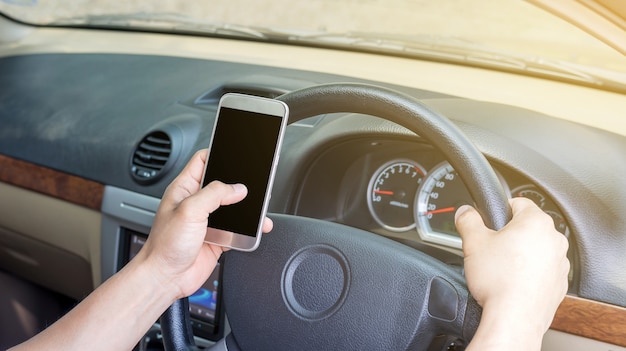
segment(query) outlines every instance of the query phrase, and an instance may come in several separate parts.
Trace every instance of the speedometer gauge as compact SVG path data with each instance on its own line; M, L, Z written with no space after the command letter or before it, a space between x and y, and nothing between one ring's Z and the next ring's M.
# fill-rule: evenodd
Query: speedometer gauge
M385 229L397 232L408 231L415 227L413 212L414 201L415 195L426 173L422 166L410 160L393 160L382 165L374 174L369 183L367 194L367 201L370 212L375 221Z
M443 162L435 167L424 181L416 197L416 212L415 216L417 223L417 227L418 233L423 240L440 244L456 248L461 248L461 240L455 226L454 217L456 210L461 206L467 204L472 205L473 201L465 185L451 165L447 162Z
M454 219L456 211L461 205L474 205L472 197L458 174L448 162L442 162L433 169L424 180L418 191L415 202L415 219L417 223L417 231L422 240L455 248L462 248L462 242L457 230ZM508 194L508 186L499 173L495 173Z

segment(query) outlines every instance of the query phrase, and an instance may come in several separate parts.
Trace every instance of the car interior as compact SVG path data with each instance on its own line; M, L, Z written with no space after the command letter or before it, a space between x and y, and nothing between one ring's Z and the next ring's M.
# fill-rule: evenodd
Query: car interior
M137 344L136 350L176 349L180 347L219 350L348 350L462 350L475 331L481 309L469 294L463 275L462 241L454 226L454 211L463 204L475 205L491 228L503 228L511 217L506 201L513 197L528 197L554 219L555 228L569 240L569 290L544 338L542 350L626 350L626 91L626 66L616 66L609 81L606 69L580 73L573 64L554 72L539 58L519 69L519 61L498 62L499 54L468 56L434 51L437 46L396 50L396 41L335 37L268 34L260 37L250 29L225 26L202 33L196 26L164 27L170 18L124 25L116 19L93 18L95 25L74 20L41 24L27 16L31 1L0 1L0 349L9 348L33 336L58 319L132 259L145 242L164 191L196 151L209 146L220 98L229 92L282 100L291 110L267 212L276 224L255 252L228 251L201 289L171 307ZM583 28L618 57L625 58L626 6L616 1L572 1L570 5L533 0L523 5ZM426 328L415 331L423 318Z

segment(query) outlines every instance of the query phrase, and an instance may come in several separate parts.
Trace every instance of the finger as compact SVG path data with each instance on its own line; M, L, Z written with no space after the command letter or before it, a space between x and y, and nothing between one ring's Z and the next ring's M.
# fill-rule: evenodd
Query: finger
M262 231L263 233L267 233L271 231L273 228L273 222L270 218L266 217L265 217L263 222Z
M184 213L186 219L194 221L206 221L210 213L214 212L218 207L233 204L238 202L245 198L247 194L247 188L241 184L226 184L219 181L213 181L196 193L190 196L179 204L178 210Z
M175 208L180 202L191 195L196 193L200 189L206 158L208 154L207 148L196 152L181 172L166 189L163 198L164 206L168 205Z
M179 175L172 183L186 190L191 194L196 193L201 186L206 159L208 154L207 148L196 152Z
M510 227L523 228L533 234L551 232L555 234L559 233L554 229L554 220L540 208L531 200L526 198L519 197L511 199L509 202L513 213L513 218L507 226ZM560 232L557 236L561 236Z
M516 197L509 200L509 204L510 204L513 216L512 217L514 218L521 214L525 212L531 212L529 213L535 212L543 214L544 212L531 200L527 198L521 197Z
M206 162L208 155L208 149L203 149L196 152L188 164L183 171L188 174L200 184L202 180Z
M242 201L247 195L248 191L246 186L242 184L226 184L219 181L213 181L196 194L205 204L205 208L208 209L208 213L212 213L214 211L220 206L230 205Z
M463 241L463 249L466 250L466 246L468 247L473 246L473 243L477 241L476 245L480 245L480 238L482 233L489 230L485 225L481 216L472 206L464 205L459 208L455 214L455 221L456 227Z

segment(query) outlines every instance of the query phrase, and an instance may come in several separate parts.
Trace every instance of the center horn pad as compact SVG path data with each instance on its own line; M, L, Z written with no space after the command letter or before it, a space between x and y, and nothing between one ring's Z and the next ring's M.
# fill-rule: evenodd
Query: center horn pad
M344 255L334 247L327 245L314 245L305 247L293 254L286 264L282 273L281 286L283 299L286 305L293 314L302 319L313 321L319 320L329 317L341 307L347 295L350 285L350 268Z

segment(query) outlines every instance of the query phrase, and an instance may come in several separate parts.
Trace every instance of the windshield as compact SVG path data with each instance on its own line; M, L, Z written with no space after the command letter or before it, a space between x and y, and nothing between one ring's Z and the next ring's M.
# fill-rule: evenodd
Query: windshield
M43 0L0 0L0 11L6 15L27 23L42 25L70 25L151 29L236 36L304 45L327 45L332 47L381 52L500 68L519 69L532 73L546 73L582 81L598 86L616 84L621 86L618 90L626 90L626 58L615 50L570 24L526 2L515 0L312 0L303 1L283 0L216 0L199 2L195 0L128 1L80 0L65 1Z

